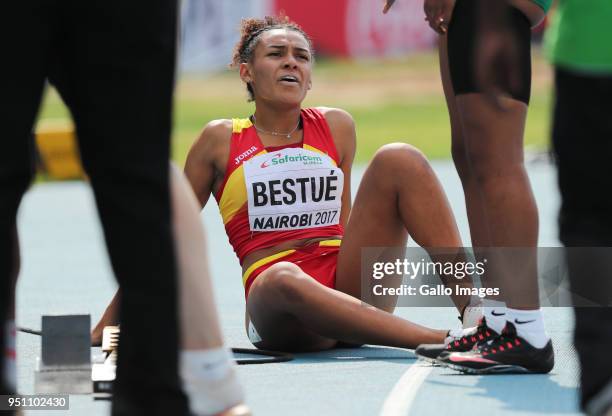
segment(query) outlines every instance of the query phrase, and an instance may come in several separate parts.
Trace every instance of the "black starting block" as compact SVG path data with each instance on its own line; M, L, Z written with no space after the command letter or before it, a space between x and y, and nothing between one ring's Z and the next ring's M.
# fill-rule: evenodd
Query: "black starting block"
M54 394L58 393L81 394L92 393L90 338L90 315L75 315L53 316L46 315L42 317L41 346L41 356L37 360L35 375L35 393L40 394Z

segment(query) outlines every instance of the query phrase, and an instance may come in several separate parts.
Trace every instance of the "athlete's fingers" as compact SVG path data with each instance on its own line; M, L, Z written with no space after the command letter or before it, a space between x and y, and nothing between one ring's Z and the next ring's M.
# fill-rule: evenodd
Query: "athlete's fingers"
M447 33L450 21L451 20L455 2L454 0L444 0L436 2L434 0L425 1L430 4L424 4L424 9L427 15L426 19L433 30L442 35Z
M452 16L452 14L454 6L454 1L453 3L447 4L439 17L440 25L441 28L444 33L447 33L448 29Z
M442 21L439 26L442 33L445 34L448 32L448 27L446 22L444 21Z
M435 6L431 1L427 0L423 3L423 8L426 18L424 19L430 22L435 19Z
M430 20L432 21L428 21L430 28L436 32L436 33L441 34L442 34L440 27L435 23L435 20Z
M383 13L386 14L395 2L397 0L386 0L385 3L383 10Z
M440 26L440 20L439 20L443 13L443 8L442 4L438 1L434 0L425 0L423 7L426 16L426 20L432 29L439 34L443 34L442 28Z
M440 34L446 34L448 26L447 21L443 16L440 16L436 18L436 25L438 30L436 31Z
M444 29L446 28L443 25L444 22L443 18L437 17L432 19L428 18L424 19L429 22L428 23L431 29L435 31L437 33L441 35L446 33Z
M430 28L440 35L443 34L440 27L437 25L436 25L434 21L428 21Z

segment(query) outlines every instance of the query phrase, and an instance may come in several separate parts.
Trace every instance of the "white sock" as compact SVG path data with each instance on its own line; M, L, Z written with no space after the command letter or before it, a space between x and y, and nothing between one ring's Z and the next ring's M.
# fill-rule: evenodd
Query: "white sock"
M506 324L506 306L504 302L497 301L489 299L483 299L483 316L485 317L488 328L489 327L498 333L500 333Z
M480 302L479 304L470 305L466 306L463 312L462 319L461 318L463 328L472 328L478 326L479 322L483 315L483 306Z
M517 331L517 335L524 339L536 348L543 348L550 339L545 331L543 318L541 309L531 310L520 310L507 308L507 320L513 323Z
M180 352L180 369L184 389L189 398L191 411L198 416L213 415L244 402L244 393L238 379L230 351L224 347L206 350L184 350Z
M6 385L10 390L16 391L16 328L13 320L8 320L5 324L5 342L4 365L4 371L3 378Z
M444 340L444 344L447 345L453 341L465 336L469 336L475 334L477 330L477 327L471 327L473 328L453 329L449 330L448 335Z

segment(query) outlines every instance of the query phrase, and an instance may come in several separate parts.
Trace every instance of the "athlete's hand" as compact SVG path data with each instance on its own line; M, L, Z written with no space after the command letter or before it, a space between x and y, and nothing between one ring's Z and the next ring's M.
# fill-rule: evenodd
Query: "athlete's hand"
M97 328L92 331L90 336L91 346L96 347L101 346L102 344L102 335L100 331Z
M456 0L424 0L425 19L429 24L432 29L441 35L447 33L449 23L452 17L452 14ZM397 0L385 0L383 11L386 14L395 2Z
M424 4L425 20L428 21L430 27L439 34L442 35L447 33L449 24L452 17L452 13L455 5L455 0L424 0Z
M397 0L386 0L385 3L383 10L383 12L385 15L392 6L395 2Z

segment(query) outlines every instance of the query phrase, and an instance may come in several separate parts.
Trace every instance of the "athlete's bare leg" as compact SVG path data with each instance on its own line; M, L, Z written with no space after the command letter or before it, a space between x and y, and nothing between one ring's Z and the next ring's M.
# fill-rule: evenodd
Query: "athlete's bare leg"
M392 346L412 349L421 343L442 343L448 331L430 329L413 323L364 303L354 297L322 285L304 272L295 264L288 262L279 262L266 270L257 277L250 288L247 304L247 310L262 340L254 345L261 348L288 351L315 351L333 348L339 341L352 344L370 344Z
M362 179L346 230L339 256L336 278L336 290L325 287L303 272L298 266L288 262L281 262L264 271L252 284L247 302L247 309L256 328L263 341L255 345L264 348L290 350L320 350L334 347L339 342L354 344L375 344L411 348L423 343L441 343L447 332L423 327L391 314L397 298L385 299L380 304L368 305L360 300L360 266L361 248L369 246L405 247L409 233L421 246L454 248L461 247L461 240L451 211L442 189L428 163L421 153L409 145L395 144L385 146L377 152ZM465 296L460 301L467 305L468 300Z
M493 107L483 94L465 94L455 96L450 79L447 50L446 37L442 35L440 47L440 62L442 79L452 128L452 156L463 185L473 247L536 247L538 235L538 214L528 177L524 168L523 147L523 137L527 111L526 103L504 97L504 110ZM521 262L510 259L504 260L504 255L495 263L489 263L488 272L496 274L495 279L509 307L530 309L538 307L537 268L534 251L522 250L520 255L524 257Z
M361 261L362 247L405 247L409 236L420 246L426 248L457 248L457 259L463 258L461 239L454 217L442 188L429 164L421 152L408 144L391 144L383 147L377 152L367 169L360 184L346 229L340 252L336 277L336 289L362 300ZM397 300L397 296L377 296L372 303L377 307L389 312L393 312ZM455 296L452 298L460 311L470 302L468 296ZM394 261L401 253L389 251L390 261ZM448 278L443 280L445 284L457 283ZM469 286L467 279L461 286Z
M114 326L118 324L120 299L121 291L117 290L104 312L102 316L93 329L91 333L91 342L92 346L99 346L102 344L102 340L104 327L109 326Z
M487 237L486 228L481 227L478 219L485 216L483 205L477 202L475 198L468 198L468 195L475 194L473 182L468 180L470 176L470 170L466 150L466 145L454 91L450 76L450 71L448 62L447 41L447 36L440 36L439 41L439 55L441 79L449 115L451 130L451 148L452 158L460 178L467 178L462 181L464 189L465 202L467 209L467 214L470 227L470 232L472 241L484 241Z

